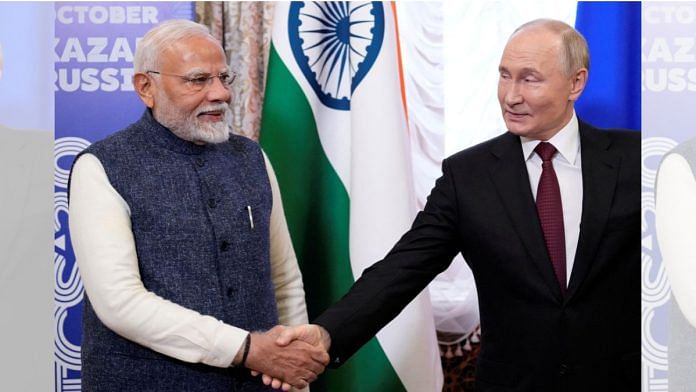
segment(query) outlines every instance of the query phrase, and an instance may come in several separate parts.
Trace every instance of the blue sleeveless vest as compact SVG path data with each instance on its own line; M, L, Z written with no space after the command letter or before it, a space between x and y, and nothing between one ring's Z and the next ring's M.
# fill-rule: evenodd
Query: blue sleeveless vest
M272 196L262 154L257 144L246 138L233 135L228 143L199 146L179 138L154 120L148 109L139 121L86 149L83 153L93 153L101 162L111 184L129 205L141 279L146 289L165 299L232 325L252 331L268 329L277 324L278 320L269 260L269 228ZM119 336L102 324L85 294L83 318L82 357L82 385L85 391L268 391L258 378L251 378L247 369L226 369L183 362L158 353ZM248 206L252 211L253 228L249 214Z

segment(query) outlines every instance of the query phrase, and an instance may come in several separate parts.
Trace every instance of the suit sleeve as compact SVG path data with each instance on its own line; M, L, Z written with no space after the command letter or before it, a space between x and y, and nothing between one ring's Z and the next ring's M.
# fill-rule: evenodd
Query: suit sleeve
M331 366L336 367L341 365L382 328L394 318L441 272L447 268L458 251L457 234L458 220L456 191L448 161L444 160L442 168L444 174L437 180L424 208L416 217L411 228L398 242L385 258L365 270L346 295L317 318L313 322L324 327L331 336Z

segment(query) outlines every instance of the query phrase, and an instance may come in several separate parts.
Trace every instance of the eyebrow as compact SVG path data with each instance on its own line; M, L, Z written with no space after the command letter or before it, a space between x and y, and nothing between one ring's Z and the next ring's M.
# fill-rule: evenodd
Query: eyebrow
M211 73L206 70L199 68L195 68L193 69L188 71L185 75L186 76L193 76L208 75L212 75ZM216 73L217 76L217 74L228 73L230 72L229 68L225 67Z
M528 67L525 67L524 69L523 67L520 73L524 75L534 74L536 75L540 75L540 73L537 69Z
M541 74L536 68L526 67L525 67L520 70L519 74L524 76L529 75L535 75L540 76ZM498 68L499 73L500 72L505 72L510 73L509 69L506 67L502 65L501 64Z

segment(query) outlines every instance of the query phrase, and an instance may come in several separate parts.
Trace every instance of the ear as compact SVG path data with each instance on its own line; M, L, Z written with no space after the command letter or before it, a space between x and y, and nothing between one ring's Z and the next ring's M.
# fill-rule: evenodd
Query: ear
M141 99L148 108L153 108L154 104L154 89L156 88L153 84L149 76L144 73L136 73L133 77L133 83L135 90Z
M588 70L585 68L581 68L575 72L571 79L571 88L569 98L570 101L577 101L582 93L586 85L588 78Z

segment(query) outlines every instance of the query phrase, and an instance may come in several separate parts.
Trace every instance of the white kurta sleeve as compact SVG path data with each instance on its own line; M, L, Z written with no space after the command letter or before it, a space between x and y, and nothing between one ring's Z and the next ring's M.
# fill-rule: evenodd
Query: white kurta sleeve
M696 328L696 260L696 245L694 241L696 234L696 183L689 164L684 158L678 155L672 154L667 157L661 165L658 177L656 193L656 230L662 255L662 260L667 272L674 297L686 319Z
M308 319L302 277L289 233L283 207L282 200L276 176L268 158L264 152L264 158L271 186L273 198L270 227L270 251L272 280L275 288L275 296L277 304L280 325L298 325L308 323ZM309 386L303 389L292 388L292 392L310 392Z
M264 153L265 161L273 196L273 203L270 226L270 249L272 281L275 287L275 294L278 310L280 323L284 325L295 325L308 323L308 319L302 278L289 233L285 217L278 183L273 168Z
M188 362L198 362L217 367L228 367L243 344L248 332L174 303L156 295L145 288L139 274L138 261L131 225L129 207L125 201L111 185L99 160L93 155L85 154L75 163L71 180L69 216L72 243L85 290L98 317L106 326L125 338L163 354Z

